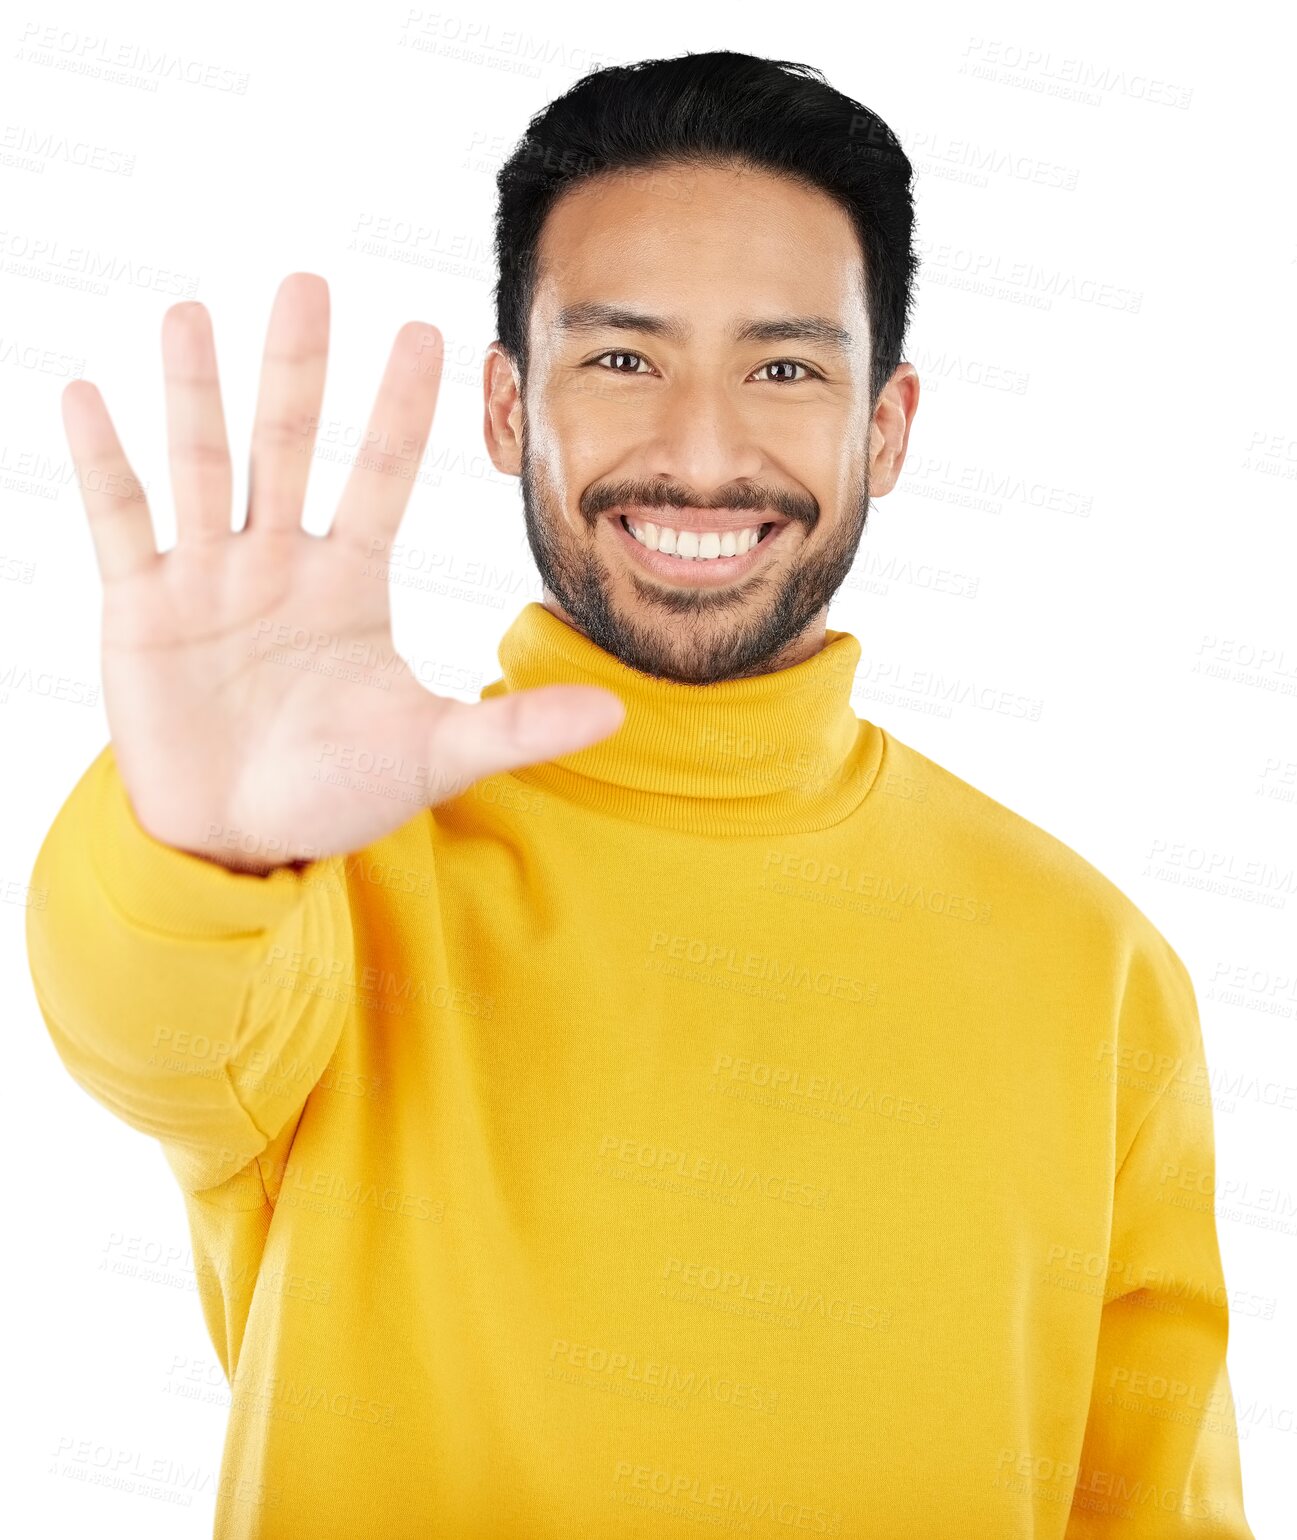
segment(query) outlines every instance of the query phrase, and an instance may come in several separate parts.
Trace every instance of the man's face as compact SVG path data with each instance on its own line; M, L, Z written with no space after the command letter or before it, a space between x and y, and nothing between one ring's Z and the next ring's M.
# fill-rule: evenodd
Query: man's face
M782 668L819 650L829 601L853 563L870 502L870 458L884 447L868 398L870 344L859 241L847 214L828 197L762 171L711 167L603 177L571 189L552 208L542 231L524 396L502 354L488 364L488 416L505 442L492 457L506 469L515 440L529 542L552 609L620 660L651 675L700 684Z

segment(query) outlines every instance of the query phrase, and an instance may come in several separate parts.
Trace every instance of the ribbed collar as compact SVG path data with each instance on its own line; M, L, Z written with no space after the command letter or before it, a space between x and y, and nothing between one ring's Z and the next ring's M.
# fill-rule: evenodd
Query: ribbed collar
M834 825L858 808L874 784L885 739L879 727L854 715L849 699L862 648L853 634L827 629L822 650L803 662L769 674L694 686L641 673L602 649L536 601L529 601L505 631L497 649L503 676L481 689L481 699L553 683L595 684L611 690L627 704L626 718L616 732L589 748L513 772L520 780L564 798L631 820L701 834L733 835L808 832Z

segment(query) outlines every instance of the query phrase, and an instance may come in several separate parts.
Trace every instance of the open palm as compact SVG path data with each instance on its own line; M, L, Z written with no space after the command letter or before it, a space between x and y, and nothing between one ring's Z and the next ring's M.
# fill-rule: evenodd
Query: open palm
M280 285L268 329L252 438L248 515L242 531L231 528L232 475L209 313L196 301L174 305L163 318L163 351L177 545L164 555L156 547L149 511L96 387L76 380L62 393L64 423L80 481L103 587L102 683L115 759L137 820L156 839L247 873L362 848L427 807L466 790L475 780L591 745L617 729L625 710L614 694L591 686L552 685L471 704L437 696L418 683L392 647L388 581L372 575L398 530L429 434L440 381L442 342L436 327L410 321L396 336L368 424L365 446L356 458L328 535L314 537L301 522L326 372L329 324L328 285L317 275L297 272Z

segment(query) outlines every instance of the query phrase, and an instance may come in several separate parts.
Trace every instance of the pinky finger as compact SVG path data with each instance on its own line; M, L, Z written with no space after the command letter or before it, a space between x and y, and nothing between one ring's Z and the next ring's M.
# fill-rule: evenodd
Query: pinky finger
M64 389L61 399L63 421L88 519L101 578L106 581L122 578L155 560L157 553L149 510L142 487L130 467L98 389L87 380L74 380Z

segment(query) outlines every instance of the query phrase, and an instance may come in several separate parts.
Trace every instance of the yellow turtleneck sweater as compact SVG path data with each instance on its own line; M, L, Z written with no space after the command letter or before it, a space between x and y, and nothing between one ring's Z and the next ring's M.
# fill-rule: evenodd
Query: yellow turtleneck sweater
M255 878L158 844L135 821L108 745L79 781L47 834L31 878L48 896L29 912L29 954L38 1000L59 1057L84 1090L160 1144L185 1197L207 1325L232 1389L215 1534L221 1539L847 1535L877 1540L1248 1539L1226 1355L1228 1312L1214 1220L1212 1117L1193 987L1177 954L1140 910L1080 855L851 710L858 640L832 629L817 656L774 674L697 688L637 674L532 601L498 647L503 676L483 696L562 680L605 685L628 702L625 723L601 745L480 783L358 853Z

